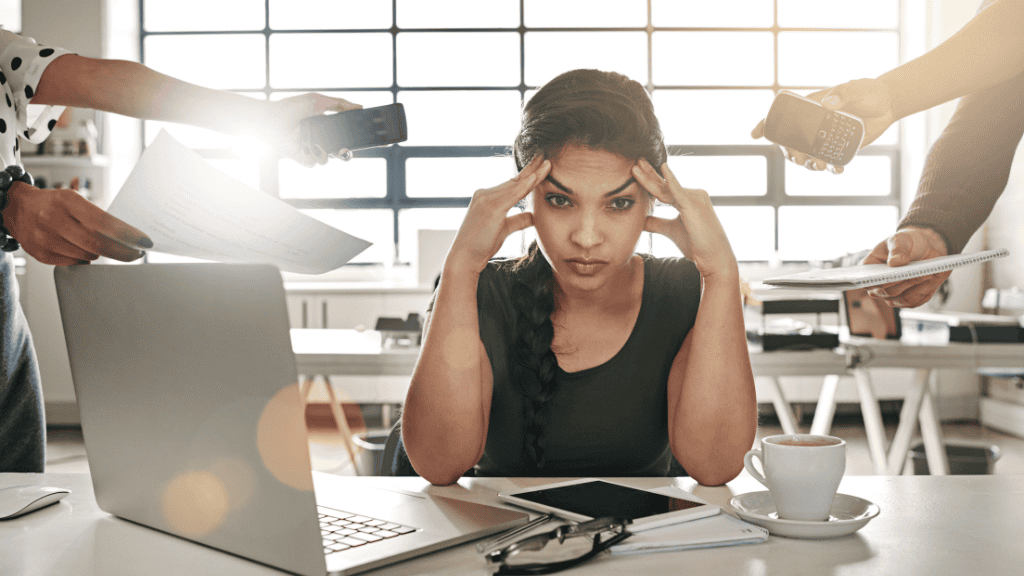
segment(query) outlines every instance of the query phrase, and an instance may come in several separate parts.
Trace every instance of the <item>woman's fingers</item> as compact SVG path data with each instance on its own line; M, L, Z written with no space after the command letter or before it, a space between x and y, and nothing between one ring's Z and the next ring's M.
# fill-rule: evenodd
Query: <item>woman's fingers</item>
M672 231L674 224L674 219L668 219L652 216L648 216L645 221L644 227L644 231L666 236Z
M654 169L647 160L642 158L637 161L632 170L634 176L641 186L658 200L666 204L675 205L675 200L670 193L666 182Z
M530 212L522 212L522 213L507 217L504 223L503 230L503 236L502 241L510 235L518 231L520 231L533 226L533 214Z

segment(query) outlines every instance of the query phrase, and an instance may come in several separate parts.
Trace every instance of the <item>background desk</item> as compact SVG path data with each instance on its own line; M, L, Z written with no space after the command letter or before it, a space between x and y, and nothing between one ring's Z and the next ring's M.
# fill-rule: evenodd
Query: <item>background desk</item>
M1024 368L1024 344L918 344L907 341L893 341L854 337L846 339L841 348L834 350L780 351L764 352L751 347L751 359L754 376L769 377L772 384L772 398L784 432L798 433L797 423L778 379L782 376L820 376L824 378L811 429L812 433L829 434L835 409L839 376L849 374L855 378L869 447L876 472L880 474L899 474L905 465L913 435L919 423L930 470L934 474L948 474L949 466L929 383L931 370L944 368L971 369L990 367ZM379 332L369 331L314 329L292 329L291 334L299 373L306 375L355 375L371 377L408 376L413 373L419 349L383 348ZM888 448L879 405L870 376L871 368L903 368L916 370L914 379L907 387L899 424L892 443ZM404 390L396 391L388 398L378 398L386 402L398 403L404 401Z
M839 492L866 498L880 506L881 514L852 536L820 541L798 540L772 536L762 544L621 557L602 556L569 573L575 576L637 574L700 574L818 576L834 574L871 576L895 574L945 576L1019 574L1024 562L1024 526L1019 517L1024 507L1024 477L1007 476L887 477L844 477ZM21 484L46 484L67 487L74 492L61 503L19 519L0 523L0 574L14 576L201 576L212 575L264 576L284 573L107 515L96 508L88 474L0 474L0 487ZM494 504L497 490L540 484L545 479L463 479L455 486L435 487L418 478L363 478L356 481ZM380 575L488 575L472 543L371 572ZM728 502L734 495L764 489L746 474L723 487L701 487L688 479L628 479L623 481L639 486L654 487L673 483L731 512ZM330 477L317 474L317 483L330 482Z

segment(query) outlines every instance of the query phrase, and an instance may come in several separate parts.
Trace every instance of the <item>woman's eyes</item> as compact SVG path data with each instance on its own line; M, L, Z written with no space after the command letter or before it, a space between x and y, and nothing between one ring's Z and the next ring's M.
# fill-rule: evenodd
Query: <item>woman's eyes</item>
M618 211L622 211L627 210L635 204L635 200L631 198L624 197L620 197L612 200L611 204L613 209Z
M573 205L568 197L560 194L548 194L545 198L550 205L557 208L567 208ZM633 198L625 197L619 197L613 199L610 203L611 209L615 211L625 211L632 207L636 202Z

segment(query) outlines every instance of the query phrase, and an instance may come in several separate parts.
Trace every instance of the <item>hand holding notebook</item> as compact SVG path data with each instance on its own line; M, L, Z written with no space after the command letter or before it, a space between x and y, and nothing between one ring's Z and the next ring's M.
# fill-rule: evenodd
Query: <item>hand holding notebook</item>
M974 253L945 256L913 262L904 266L891 267L886 264L871 264L809 271L778 277L765 279L763 283L777 289L799 289L848 290L871 287L947 271L955 268L1006 256L1010 253L1007 249L985 251Z

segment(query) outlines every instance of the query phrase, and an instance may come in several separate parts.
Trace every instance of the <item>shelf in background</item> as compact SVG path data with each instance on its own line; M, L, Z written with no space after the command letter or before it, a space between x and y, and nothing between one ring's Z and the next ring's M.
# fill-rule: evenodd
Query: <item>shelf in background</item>
M28 156L22 156L22 163L27 167L67 167L71 168L92 167L105 167L109 165L109 157L104 155L78 156L48 156L44 155Z

